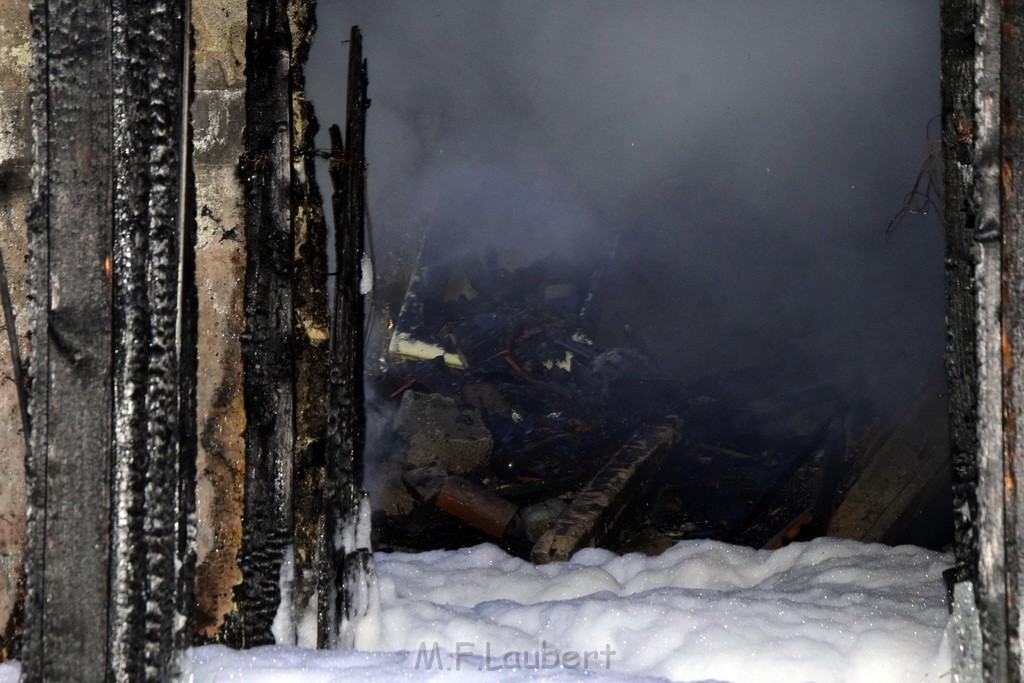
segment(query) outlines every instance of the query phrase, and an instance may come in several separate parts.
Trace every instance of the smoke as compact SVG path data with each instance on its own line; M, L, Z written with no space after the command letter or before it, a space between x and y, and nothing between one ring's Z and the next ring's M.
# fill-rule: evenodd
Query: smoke
M939 111L939 4L933 0L641 2L583 0L490 2L320 0L319 30L306 76L321 124L342 121L348 29L360 24L369 65L371 106L368 120L369 200L383 300L397 306L427 230L443 235L453 252L473 242L529 255L552 249L568 254L605 248L619 236L619 256L603 319L608 343L638 342L645 346L666 375L687 378L751 366L779 383L834 382L851 396L883 403L910 395L938 368L943 346L942 230L936 217L910 216L891 238L884 231L926 156L926 123Z

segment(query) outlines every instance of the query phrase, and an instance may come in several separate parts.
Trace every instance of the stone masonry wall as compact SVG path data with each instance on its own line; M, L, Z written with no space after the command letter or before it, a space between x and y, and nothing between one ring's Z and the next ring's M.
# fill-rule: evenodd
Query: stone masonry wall
M29 8L27 0L0 0L0 247L6 267L23 361L28 356L27 323L27 243L26 214L30 191L31 142L28 85L28 73L31 60ZM0 336L0 637L2 641L1 657L7 658L16 626L15 612L18 601L23 563L26 526L25 443L6 330Z

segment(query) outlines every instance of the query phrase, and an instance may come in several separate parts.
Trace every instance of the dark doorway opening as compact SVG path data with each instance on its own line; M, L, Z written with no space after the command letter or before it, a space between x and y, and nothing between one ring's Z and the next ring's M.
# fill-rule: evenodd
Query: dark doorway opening
M405 7L336 2L320 4L320 32L307 73L311 95L322 112L337 102L344 48L331 32L358 23L369 36L373 106L368 126L368 199L375 266L373 313L368 322L371 438L366 481L378 509L378 548L461 545L489 537L432 503L445 480L409 481L408 472L432 464L514 504L470 500L484 516L556 514L631 436L671 414L682 418L679 441L640 492L630 532L616 535L615 548L654 551L676 538L711 537L759 546L828 533L837 500L860 495L840 535L945 548L952 540L952 486L945 432L944 327L941 220L925 180L937 180L939 16L935 3L872 3L837 10L804 3L715 7L565 3L556 6L497 3L483 10L452 2ZM413 453L425 437L422 419L453 422L440 438L474 464L452 464ZM895 490L882 489L892 460L905 462L897 474L919 485ZM569 354L588 376L552 377ZM411 296L423 304L412 321L402 316ZM410 408L432 395L455 405ZM582 304L593 293L601 304L596 313ZM593 351L571 345L581 331ZM562 300L543 299L543 290L567 293ZM570 470L572 482L544 487ZM484 428L458 431L459 419ZM603 422L597 438L584 426ZM415 342L398 349L396 334ZM547 336L523 338L540 326ZM927 483L915 474L935 469ZM427 362L441 352L448 363Z

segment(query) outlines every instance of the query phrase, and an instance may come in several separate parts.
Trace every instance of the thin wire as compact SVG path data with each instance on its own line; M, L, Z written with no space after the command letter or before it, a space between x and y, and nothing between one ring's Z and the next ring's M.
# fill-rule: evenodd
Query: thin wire
M941 159L941 139L934 139L931 133L932 122L940 119L940 114L930 118L926 125L927 154L920 167L911 190L905 196L900 208L891 220L885 230L887 236L893 234L908 214L928 215L929 209L934 209L941 219L941 190L936 175Z

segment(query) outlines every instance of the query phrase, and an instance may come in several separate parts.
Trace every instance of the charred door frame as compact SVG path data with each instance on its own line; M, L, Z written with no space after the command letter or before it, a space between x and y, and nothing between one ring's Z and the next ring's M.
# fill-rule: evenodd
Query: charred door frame
M22 658L27 679L159 679L168 672L174 650L188 644L188 625L175 624L175 611L190 614L191 504L195 439L190 417L193 395L191 263L187 147L188 0L154 3L96 0L33 0L33 206L30 218L32 367L29 542ZM956 483L958 671L993 681L1022 678L1020 565L1024 504L1017 483L1024 474L1016 425L1024 422L1024 136L1016 123L1024 111L1024 0L942 0L943 138L946 182L947 294L952 438ZM287 197L293 150L285 143L273 167L261 166L250 180L250 199L279 214ZM288 99L289 74L271 59L266 65L273 82L262 96ZM274 500L275 526L291 533L289 511ZM266 585L280 573L280 549L274 544L273 571L259 582ZM249 81L250 107L260 106L259 79ZM351 516L358 506L351 491L341 496ZM292 252L277 250L268 257L290 260ZM265 39L282 41L270 24ZM287 21L279 10L272 22Z
M942 95L947 283L948 362L951 390L951 445L954 459L957 563L954 590L957 672L962 680L1021 680L1024 675L1020 645L1021 611L1021 533L1024 529L1024 500L1017 485L1024 475L1017 424L1024 424L1024 132L1017 123L1024 112L1024 2L1016 0L942 0Z
M26 466L30 499L24 619L19 655L26 680L167 680L176 672L178 654L193 643L196 466L197 296L195 281L195 191L191 161L191 6L189 0L31 0L34 62L30 78L33 138L33 205L29 219L31 316L31 440ZM318 632L310 646L351 645L351 619L363 612L371 560L360 517L369 513L361 487L362 399L362 297L360 293L365 165L362 155L368 83L357 30L353 30L347 138L330 156L345 180L334 197L343 214L333 358L327 357L326 234L312 171L314 119L302 96L302 68L313 30L309 13L295 19L301 38L291 41L292 13L312 12L313 0L248 0L245 152L238 165L244 184L247 265L243 362L246 419L245 508L235 611L219 637L238 646L300 640L296 609L314 612ZM296 514L296 500L313 507Z

